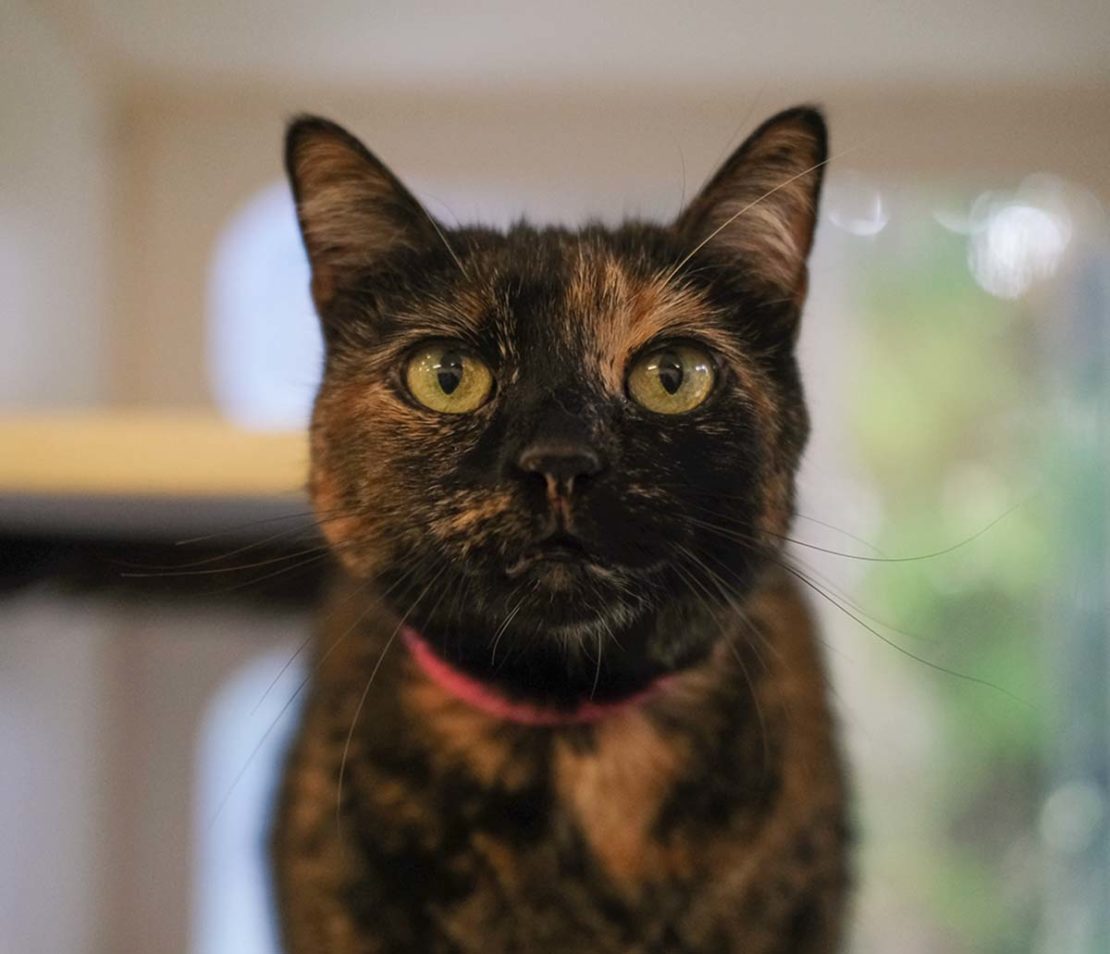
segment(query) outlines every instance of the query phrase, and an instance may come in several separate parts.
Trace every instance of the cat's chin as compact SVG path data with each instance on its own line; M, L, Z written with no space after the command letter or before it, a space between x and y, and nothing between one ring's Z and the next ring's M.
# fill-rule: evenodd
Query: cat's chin
M553 637L564 643L575 640L592 640L624 630L649 616L652 605L650 579L648 575L583 561L544 561L533 563L525 572L505 576L507 584L489 616L490 624L498 628L511 613L511 628L540 638Z
M513 583L515 588L525 585L529 586L539 602L546 596L552 599L573 599L577 597L588 603L596 603L613 589L628 588L630 580L627 573L600 563L576 560L544 559L531 561L520 560L506 571L506 578ZM603 606L598 615L605 616L606 612Z
M588 585L580 570L564 570L535 580L527 586L528 593L520 595L520 589L510 590L506 597L484 612L476 628L500 634L506 645L515 639L524 640L553 641L565 646L583 642L594 645L599 637L606 638L647 618L650 614L647 599L638 599L632 594L601 584Z
M537 621L535 628L538 635L545 635L557 638L562 642L573 641L589 642L600 637L608 638L612 633L627 628L646 615L642 605L616 601L597 608L589 608L584 611L580 608L572 608L569 612L558 614L547 614Z

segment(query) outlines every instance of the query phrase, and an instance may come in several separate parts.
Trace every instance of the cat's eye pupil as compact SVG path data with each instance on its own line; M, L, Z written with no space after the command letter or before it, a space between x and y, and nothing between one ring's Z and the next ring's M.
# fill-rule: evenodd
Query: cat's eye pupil
M450 395L454 393L461 383L463 375L463 362L459 353L447 352L442 355L435 369L439 386L445 394Z
M414 352L409 358L404 370L404 380L410 396L426 408L445 414L465 414L478 409L492 393L494 382L490 367L465 346L432 343Z
M647 410L660 414L685 414L702 404L712 391L716 377L712 356L706 349L694 344L677 343L654 349L632 364L626 382L629 397Z
M684 374L682 364L678 356L670 351L659 356L657 363L657 371L661 385L671 395L676 394L683 382Z

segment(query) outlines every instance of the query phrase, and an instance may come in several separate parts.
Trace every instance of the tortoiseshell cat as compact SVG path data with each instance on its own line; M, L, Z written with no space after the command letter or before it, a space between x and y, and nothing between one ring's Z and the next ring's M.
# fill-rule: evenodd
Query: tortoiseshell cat
M299 118L288 131L287 158L328 356L312 425L311 495L326 537L345 570L318 641L312 693L287 768L274 837L278 898L286 949L292 954L713 952L808 954L839 949L848 876L844 786L813 620L780 554L792 517L795 473L809 427L793 350L807 285L807 266L827 149L824 121L813 108L796 108L771 118L740 147L672 225L448 230L435 222L391 173L346 131L320 118Z

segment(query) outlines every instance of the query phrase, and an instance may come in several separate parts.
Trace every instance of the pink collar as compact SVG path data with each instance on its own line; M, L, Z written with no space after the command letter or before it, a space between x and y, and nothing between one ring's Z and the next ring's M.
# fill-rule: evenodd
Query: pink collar
M413 658L424 673L443 690L465 703L495 718L533 727L552 727L591 724L629 708L655 694L668 679L662 677L638 693L618 701L597 703L586 701L571 709L562 709L514 700L502 694L492 687L457 669L432 650L422 636L412 628L405 626L401 635Z

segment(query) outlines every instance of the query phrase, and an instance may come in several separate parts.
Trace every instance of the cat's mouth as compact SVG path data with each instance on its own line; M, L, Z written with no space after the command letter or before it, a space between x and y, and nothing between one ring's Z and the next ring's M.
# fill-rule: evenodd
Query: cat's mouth
M577 569L604 573L607 569L606 562L580 538L564 531L557 531L528 546L508 567L505 574L511 579L517 579L529 573L543 574L550 573L560 576Z

